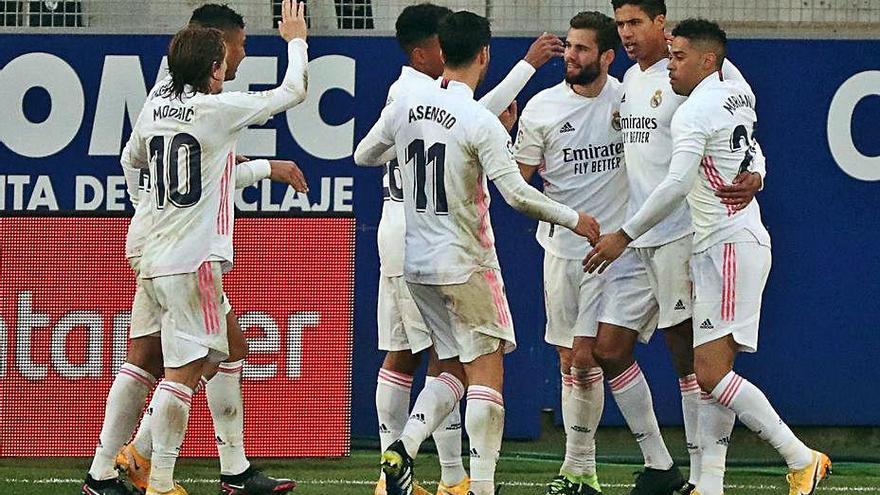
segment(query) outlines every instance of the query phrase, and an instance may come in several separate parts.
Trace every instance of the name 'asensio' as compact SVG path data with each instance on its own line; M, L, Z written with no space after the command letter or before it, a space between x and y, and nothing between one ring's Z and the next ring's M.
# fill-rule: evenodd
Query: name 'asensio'
M409 109L409 118L408 122L411 123L417 120L427 120L436 122L447 129L451 129L457 121L456 117L446 110L439 107L428 105L420 105Z

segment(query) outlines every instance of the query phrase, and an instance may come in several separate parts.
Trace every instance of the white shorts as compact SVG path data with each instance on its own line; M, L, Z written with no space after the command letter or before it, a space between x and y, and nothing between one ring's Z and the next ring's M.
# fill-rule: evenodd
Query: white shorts
M547 321L545 329L545 341L550 345L572 349L575 337L593 337L597 336L598 319L602 309L603 295L604 275L584 273L582 260L561 258L545 251L544 260L544 296Z
M622 255L610 265L602 275L605 279L602 296L603 305L597 321L621 327L637 332L640 343L648 343L657 327L658 315L657 306L653 291L648 281L645 265L638 259L633 249L626 249Z
M552 345L572 349L575 337L597 337L599 320L638 331L641 339L647 342L656 327L656 318L650 314L646 315L644 309L652 297L650 289L640 289L627 281L637 277L644 269L631 250L627 251L601 274L584 273L581 259L574 260L561 258L545 252L544 265L544 291L547 322L544 341Z
M466 283L450 285L426 285L407 282L414 300L430 332L439 360L457 358L463 363L470 363L479 357L496 351L503 344L505 353L512 352L516 346L514 329L500 272L496 269L473 273Z
M753 242L721 243L693 256L690 263L694 284L694 347L722 338L731 334L742 352L756 352L758 343L758 333L762 296L771 266L771 251L769 247Z
M403 276L390 277L380 276L377 311L378 335L378 349L384 351L409 351L417 353L434 345L430 335Z
M133 257L128 260L130 265L136 276L136 288L132 304L132 308L130 322L130 339L133 339L150 336L159 337L161 308L156 301L151 299L145 294L140 277L139 265L140 257ZM221 305L224 316L232 311L232 307L227 296L224 292L221 296Z
M143 291L151 309L157 310L161 330L160 334L165 368L178 368L202 358L217 362L225 360L229 352L225 313L222 313L222 271L220 262L204 262L195 273L172 275L140 280Z
M637 282L642 288L649 287L653 294L653 302L645 310L657 313L657 327L663 329L670 328L692 317L692 285L689 273L689 261L691 257L693 236L688 235L682 238L658 247L638 248L633 249L636 256L642 263L645 269L643 279Z

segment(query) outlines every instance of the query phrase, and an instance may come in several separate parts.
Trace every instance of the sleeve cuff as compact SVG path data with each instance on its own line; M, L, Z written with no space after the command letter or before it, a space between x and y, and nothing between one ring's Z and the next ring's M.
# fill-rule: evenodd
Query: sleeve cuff
M525 59L521 60L515 65L513 70L520 72L525 76L530 77L535 74L537 69L528 62Z
M565 222L562 224L572 230L576 229L580 218L579 214L574 210L567 207L567 211L564 213L563 220Z
M268 159L258 159L247 162L258 180L262 180L271 176L271 165Z

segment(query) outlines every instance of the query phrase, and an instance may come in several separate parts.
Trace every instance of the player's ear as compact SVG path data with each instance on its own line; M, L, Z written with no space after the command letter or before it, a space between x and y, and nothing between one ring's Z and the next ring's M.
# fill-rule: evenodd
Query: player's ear
M665 15L663 14L658 14L653 20L653 22L656 26L665 31Z
M489 54L489 46L487 45L488 46L484 46L480 52L479 57L479 61L481 65L487 65L489 62L490 55Z
M717 69L717 55L711 51L707 51L703 57L703 69L713 72Z
M608 49L603 52L600 57L600 61L603 68L608 69L613 62L615 58L615 51L612 49Z

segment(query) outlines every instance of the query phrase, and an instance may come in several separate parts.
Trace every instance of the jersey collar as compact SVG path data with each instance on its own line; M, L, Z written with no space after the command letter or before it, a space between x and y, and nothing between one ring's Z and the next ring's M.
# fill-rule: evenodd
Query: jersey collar
M702 80L700 83L698 83L692 91L690 96L692 96L699 91L705 88L707 88L717 83L722 82L720 72L716 71Z
M432 81L433 79L429 76L409 66L404 65L401 70L400 79L421 79L427 81Z
M465 95L472 100L474 96L474 91L466 84L458 81L450 80L441 76L436 81L440 88L456 93Z

